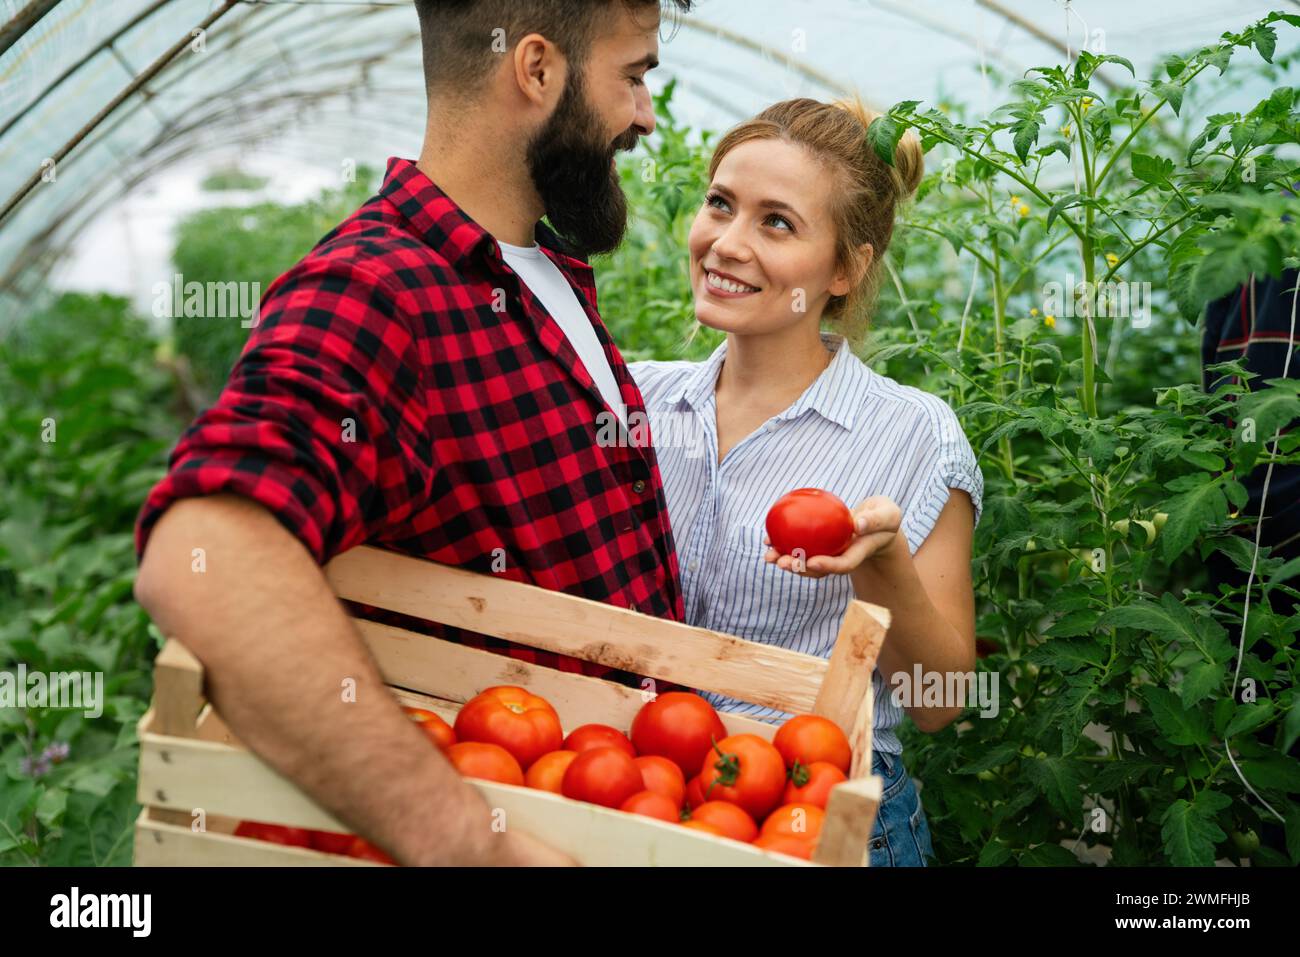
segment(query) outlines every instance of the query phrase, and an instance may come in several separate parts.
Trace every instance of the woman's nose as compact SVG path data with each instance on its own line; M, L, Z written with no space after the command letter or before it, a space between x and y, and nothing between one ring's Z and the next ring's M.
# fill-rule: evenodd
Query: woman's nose
M743 225L734 217L721 231L715 238L712 245L715 253L724 258L740 261L744 261L750 258L750 248L743 235Z

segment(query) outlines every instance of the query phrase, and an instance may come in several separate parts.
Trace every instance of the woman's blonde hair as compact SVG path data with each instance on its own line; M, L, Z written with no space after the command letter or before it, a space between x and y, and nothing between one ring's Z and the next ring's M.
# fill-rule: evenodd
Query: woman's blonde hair
M914 194L924 174L923 152L917 136L908 130L896 147L893 167L883 161L866 138L867 128L880 114L866 108L858 98L825 103L806 97L779 102L730 130L716 145L708 170L711 181L722 159L735 147L752 140L779 139L804 146L830 169L837 179L832 190L832 211L836 232L837 265L855 274L861 244L870 243L873 253L869 267L863 271L848 295L831 297L823 314L834 330L843 334L856 349L870 324L870 310L880 283L883 257L893 233L897 207Z

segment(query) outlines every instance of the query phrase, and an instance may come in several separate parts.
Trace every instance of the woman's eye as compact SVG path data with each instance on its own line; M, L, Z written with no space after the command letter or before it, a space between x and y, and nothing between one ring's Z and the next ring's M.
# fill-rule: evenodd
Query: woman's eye
M714 193L706 195L706 204L715 208L724 209L728 208L726 201L721 195Z
M793 232L795 227L784 217L777 214L772 214L768 217L767 222L778 224L783 224L779 227Z

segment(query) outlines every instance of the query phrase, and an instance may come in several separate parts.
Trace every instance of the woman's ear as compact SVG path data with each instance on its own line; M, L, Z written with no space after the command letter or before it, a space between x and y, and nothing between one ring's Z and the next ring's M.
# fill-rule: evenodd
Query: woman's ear
M838 269L827 292L834 296L845 296L859 284L874 260L874 249L871 243L863 243L853 256L853 262Z

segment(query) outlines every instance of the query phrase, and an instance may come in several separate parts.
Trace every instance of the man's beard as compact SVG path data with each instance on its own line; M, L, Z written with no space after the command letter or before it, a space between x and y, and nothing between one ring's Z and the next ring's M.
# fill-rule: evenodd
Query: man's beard
M612 251L621 243L627 227L627 204L613 160L617 151L633 149L640 136L634 128L628 130L611 143L602 140L601 123L586 102L581 83L572 73L554 113L529 144L526 158L532 180L542 201L551 225L577 252L587 256Z

